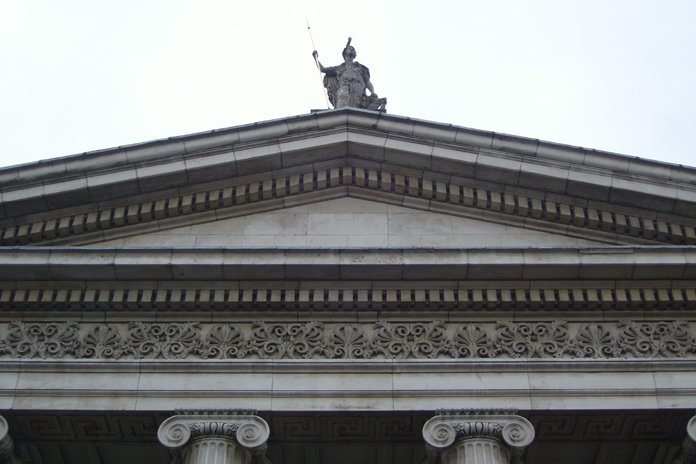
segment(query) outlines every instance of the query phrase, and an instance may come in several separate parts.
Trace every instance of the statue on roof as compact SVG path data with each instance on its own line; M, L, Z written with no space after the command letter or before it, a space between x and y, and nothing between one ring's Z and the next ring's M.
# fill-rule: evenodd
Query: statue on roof
M370 80L369 68L355 61L356 53L355 48L351 44L352 38L349 37L347 44L343 51L344 63L333 67L324 67L318 60L318 52L314 49L313 56L321 72L325 73L324 80L324 86L326 87L329 99L334 108L351 107L386 112L386 105L387 99L378 97ZM370 95L366 95L366 89L370 91Z

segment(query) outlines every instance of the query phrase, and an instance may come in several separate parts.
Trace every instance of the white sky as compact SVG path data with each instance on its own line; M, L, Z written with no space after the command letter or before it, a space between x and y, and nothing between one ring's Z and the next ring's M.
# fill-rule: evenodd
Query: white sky
M306 12L323 65L338 65L348 36L352 36L360 62L369 67L377 94L388 99L388 113L616 152L685 165L696 166L696 0L591 0L505 1L501 0L413 1L187 1L165 0L60 1L0 0L0 165L11 165L156 139L307 113L313 108L326 107L305 21Z

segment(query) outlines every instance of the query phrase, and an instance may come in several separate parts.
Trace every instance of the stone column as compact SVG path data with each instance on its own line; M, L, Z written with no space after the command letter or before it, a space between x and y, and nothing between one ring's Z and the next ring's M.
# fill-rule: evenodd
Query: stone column
M682 444L681 453L674 459L673 464L691 464L696 463L696 416L693 416L687 425L687 435Z
M518 462L523 449L533 441L535 434L534 428L528 420L512 413L461 412L454 411L438 415L427 421L423 428L423 434L431 464L508 464Z
M165 446L175 451L180 451L183 464L249 464L253 461L262 462L268 462L265 457L266 445L270 432L268 424L261 418L254 415L185 414L171 417L164 421L158 431L158 439Z
M0 463L7 464L21 464L23 461L18 458L14 453L14 442L9 434L9 427L5 418L0 415Z

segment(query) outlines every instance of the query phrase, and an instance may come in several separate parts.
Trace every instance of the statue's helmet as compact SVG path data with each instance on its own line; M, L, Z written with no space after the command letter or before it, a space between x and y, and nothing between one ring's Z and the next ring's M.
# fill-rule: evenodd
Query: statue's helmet
M357 54L354 47L349 45L345 47L342 53L343 58L345 59L346 55L349 50L352 50L354 58Z

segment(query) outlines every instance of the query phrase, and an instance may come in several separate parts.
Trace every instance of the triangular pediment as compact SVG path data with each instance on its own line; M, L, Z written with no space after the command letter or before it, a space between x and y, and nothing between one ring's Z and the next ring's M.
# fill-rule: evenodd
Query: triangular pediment
M439 217L455 217L529 232L529 245L534 245L533 234L544 233L556 239L542 244L556 246L580 240L611 245L696 245L696 172L691 168L631 158L620 155L402 117L346 108L117 148L0 170L0 239L2 245L78 246L101 243L124 243L155 234L172 235L169 231L196 226L221 227L225 220L276 212L344 197L357 198L380 204L418 210L426 224L436 224ZM401 242L408 246L452 246L505 246L515 234L459 234L452 231L441 234L422 233L430 240L416 245L412 237ZM294 246L285 234L258 234L245 240L251 246L275 236L273 245L264 242L263 246ZM375 239L363 246L395 246L396 240ZM451 237L482 235L478 241L461 244ZM339 246L350 246L348 238L362 235L353 230ZM191 234L181 241L191 245Z
M441 213L437 213L345 196L309 204L175 228L101 242L97 246L231 247L458 247L598 246L602 242L548 232Z

